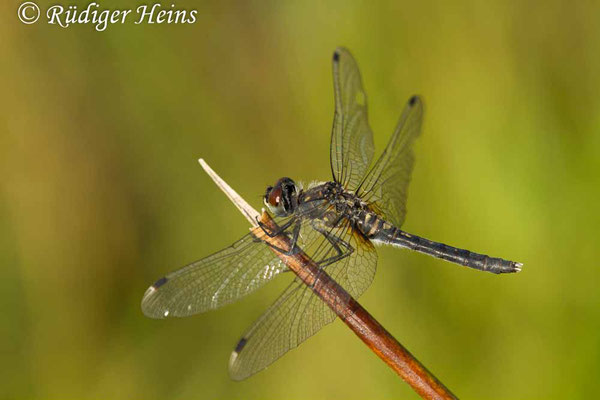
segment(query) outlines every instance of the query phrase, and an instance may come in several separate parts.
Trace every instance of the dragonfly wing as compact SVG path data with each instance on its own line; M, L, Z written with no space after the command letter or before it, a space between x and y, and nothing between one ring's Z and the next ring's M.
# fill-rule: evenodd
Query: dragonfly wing
M349 51L343 48L336 48L333 57L333 75L335 99L335 110L330 147L330 159L332 172L334 179L346 188L351 190L357 187L367 170L372 160L374 148L372 131L368 123L366 94L362 86L361 77L356 63Z
M420 134L423 115L423 107L421 99L417 96L413 96L408 102L401 116L397 126L385 150L365 177L357 190L357 195L367 202L372 203L374 207L382 217L399 228L404 222L406 212L406 202L408 191L408 187L414 163L413 146L414 141Z
M265 368L291 349L295 347L314 334L325 325L334 321L336 314L307 286L296 278L268 310L258 319L237 344L230 358L229 369L231 377L236 380L242 380ZM330 230L330 234L334 235L352 246L353 252L348 256L334 263L324 267L324 271L349 292L355 298L361 295L370 285L375 274L377 255L371 243L356 236L348 226L344 225ZM320 239L310 241L306 253L314 260L326 259L336 254L336 250L322 234L313 230L310 234L314 240L317 234Z
M141 305L144 314L153 318L163 318L169 316L183 317L217 308L230 303L250 293L260 287L287 268L265 243L256 240L252 234L248 234L230 246L210 256L195 262L160 279L145 292Z

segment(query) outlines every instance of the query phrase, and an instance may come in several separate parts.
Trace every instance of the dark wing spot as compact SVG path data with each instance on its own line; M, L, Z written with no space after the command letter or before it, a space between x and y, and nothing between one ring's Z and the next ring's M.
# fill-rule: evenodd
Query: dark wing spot
M413 96L409 99L409 104L410 106L414 106L417 102L418 100L418 96L415 95Z
M166 283L168 280L165 276L157 281L152 285L155 288L153 289L157 289Z
M246 344L247 343L247 339L245 338L241 338L237 344L235 348L234 352L239 354L242 350Z
M340 57L340 55L338 51L336 50L333 55L333 60L334 62L338 62Z

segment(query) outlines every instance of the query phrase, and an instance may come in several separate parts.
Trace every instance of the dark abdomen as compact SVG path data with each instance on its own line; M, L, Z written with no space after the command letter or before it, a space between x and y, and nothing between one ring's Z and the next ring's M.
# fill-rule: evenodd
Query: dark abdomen
M445 260L454 263L479 270L491 272L496 274L516 272L520 271L522 264L469 251L426 239L415 235L412 235L390 225L378 218L375 226L380 228L370 227L371 233L367 236L373 241L407 248Z

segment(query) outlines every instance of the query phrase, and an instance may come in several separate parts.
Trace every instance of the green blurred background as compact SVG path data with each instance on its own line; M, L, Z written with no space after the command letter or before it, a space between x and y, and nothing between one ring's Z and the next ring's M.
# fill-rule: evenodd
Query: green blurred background
M202 157L257 208L265 186L284 175L303 181L329 179L328 149L333 109L330 57L336 45L347 45L359 62L370 103L370 119L377 149L382 150L409 95L420 93L426 102L424 132L416 147L416 163L408 203L407 231L468 249L524 262L523 273L498 277L457 267L429 257L396 249L379 249L378 275L360 302L458 396L466 398L584 398L598 395L600 370L598 240L600 180L600 4L593 2L458 2L453 5L424 2L288 2L176 1L176 7L199 10L194 25L113 25L98 33L89 25L61 28L41 22L25 26L17 18L18 1L1 2L0 36L2 89L0 109L0 258L3 274L0 284L1 398L121 399L207 398L308 399L413 398L417 396L338 320L261 373L239 384L229 380L227 359L238 338L273 300L291 277L283 277L238 303L197 317L156 321L143 317L139 304L146 287L167 272L230 244L246 232L248 225L201 169L196 160ZM100 1L103 8L134 8L140 4L129 0ZM42 10L57 2L38 2Z

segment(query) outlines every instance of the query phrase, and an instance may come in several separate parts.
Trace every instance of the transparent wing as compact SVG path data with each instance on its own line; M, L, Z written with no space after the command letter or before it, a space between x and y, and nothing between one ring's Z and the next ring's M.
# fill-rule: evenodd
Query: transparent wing
M238 343L230 358L229 369L231 377L236 380L244 379L268 366L288 351L297 346L324 326L334 320L337 315L297 277L276 301L253 325ZM370 285L375 274L377 255L371 243L356 236L348 226L348 224L330 230L331 234L351 245L354 250L350 255L337 262L324 267L325 271L354 297L359 297ZM322 234L314 230L303 229L305 237L310 235L309 248L304 251L315 261L328 259L336 254L336 250Z
M230 303L250 293L260 287L287 268L264 242L257 241L252 234L248 234L229 247L167 275L148 288L143 297L141 304L144 314L153 318L163 318L169 316L183 317L217 308Z
M358 196L368 203L372 203L374 207L382 217L399 228L404 222L406 212L406 202L409 184L414 162L413 147L414 140L420 135L423 113L423 107L421 99L417 96L413 96L408 102L401 116L398 124L386 148L380 157L365 177L356 192Z
M333 57L333 73L335 100L335 110L330 148L330 158L332 173L335 181L340 183L349 190L355 189L361 181L371 162L373 155L373 136L367 120L367 98L361 83L361 77L356 63L349 51L343 48L336 48Z

